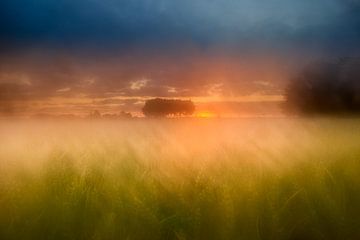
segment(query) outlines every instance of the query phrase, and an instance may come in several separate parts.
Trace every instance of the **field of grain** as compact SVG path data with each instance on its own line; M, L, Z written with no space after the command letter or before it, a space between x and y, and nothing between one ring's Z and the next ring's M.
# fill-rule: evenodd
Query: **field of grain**
M354 119L187 119L145 120L139 119L122 121L88 120L59 121L1 120L0 125L0 239L187 239L307 239L360 239L360 120Z

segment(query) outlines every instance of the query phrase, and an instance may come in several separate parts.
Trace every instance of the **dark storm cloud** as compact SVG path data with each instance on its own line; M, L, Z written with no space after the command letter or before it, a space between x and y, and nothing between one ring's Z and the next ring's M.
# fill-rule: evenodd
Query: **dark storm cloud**
M106 49L125 48L131 45L145 45L163 47L167 45L190 43L203 47L207 47L215 45L227 45L246 46L250 45L270 47L331 47L335 46L340 50L356 47L356 43L360 39L359 32L359 1L351 0L306 0L300 1L290 0L244 0L240 1L232 0L181 0L80 0L76 1L68 0L6 0L1 2L0 31L3 48L37 46L54 46L66 48L77 48L82 47Z

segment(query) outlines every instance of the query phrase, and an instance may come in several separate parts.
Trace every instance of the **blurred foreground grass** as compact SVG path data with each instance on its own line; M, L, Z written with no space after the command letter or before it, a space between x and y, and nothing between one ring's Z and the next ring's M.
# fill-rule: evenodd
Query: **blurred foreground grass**
M53 122L1 121L0 129L0 239L281 239L360 239L360 120L342 119L327 119L227 120L208 120L127 121Z

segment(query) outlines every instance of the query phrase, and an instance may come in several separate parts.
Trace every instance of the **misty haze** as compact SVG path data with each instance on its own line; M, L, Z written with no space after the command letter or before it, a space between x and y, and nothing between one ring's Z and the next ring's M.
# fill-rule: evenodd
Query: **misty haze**
M1 0L0 7L0 240L73 239L185 240L256 239L290 240L360 239L360 0L76 0Z

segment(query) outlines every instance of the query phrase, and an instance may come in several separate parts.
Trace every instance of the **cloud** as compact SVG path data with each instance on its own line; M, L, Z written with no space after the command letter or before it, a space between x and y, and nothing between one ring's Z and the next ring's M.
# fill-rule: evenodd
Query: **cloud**
M70 87L66 87L66 88L57 89L56 92L59 93L63 93L68 92L72 89Z
M254 94L281 95L284 85L291 74L307 62L324 57L348 56L360 54L360 18L358 13L360 9L360 1L356 0L211 0L135 0L131 1L123 0L2 0L0 6L0 99L8 101L49 101L53 98L74 98L88 101L118 97L132 97L140 101L145 97L235 97ZM72 108L88 110L93 105L80 105ZM127 103L126 107L135 107Z
M147 83L151 80L147 79L140 79L142 80L131 81L130 84L130 89L133 90L139 90L147 86Z
M191 48L184 48L179 52L130 52L114 56L95 55L91 58L82 55L78 55L65 51L50 51L38 49L16 53L0 58L0 80L5 82L5 76L8 82L24 85L25 93L32 99L45 99L56 96L97 98L122 96L179 97L205 96L212 95L241 95L259 91L277 93L293 68L298 62L300 58L296 58L296 62L292 63L285 56L271 55L251 55L233 51L230 56L227 51L202 51ZM258 81L271 82L271 85L258 84Z
M224 46L231 45L238 48L259 47L268 47L277 48L287 46L291 48L305 47L328 48L334 45L342 49L349 49L349 45L336 44L347 41L353 48L360 37L358 33L359 19L354 9L359 9L358 1L348 0L305 0L301 1L293 0L215 0L211 1L203 0L137 0L133 1L95 0L39 0L35 2L31 0L5 0L1 2L0 33L4 49L33 46L48 46L62 48L82 48L112 51L114 49L127 49L132 46L144 46L162 48L172 48L180 44L194 44L199 47Z

